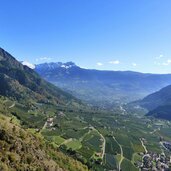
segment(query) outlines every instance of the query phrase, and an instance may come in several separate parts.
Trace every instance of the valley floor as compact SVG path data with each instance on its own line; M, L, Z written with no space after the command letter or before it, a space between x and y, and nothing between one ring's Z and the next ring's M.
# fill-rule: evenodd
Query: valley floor
M56 107L47 105L38 104L36 103L30 108L22 104L8 100L4 100L3 104L12 114L16 121L21 123L26 127L33 132L36 132L42 135L46 141L66 155L78 160L83 164L88 166L89 170L96 171L122 170L123 171L137 171L141 168L148 169L165 167L166 168L170 168L170 155L171 155L169 142L171 142L171 123L168 121L145 117L140 109L134 109L122 106L122 107L116 109L112 112L86 109L82 110L76 108L72 109L61 106Z

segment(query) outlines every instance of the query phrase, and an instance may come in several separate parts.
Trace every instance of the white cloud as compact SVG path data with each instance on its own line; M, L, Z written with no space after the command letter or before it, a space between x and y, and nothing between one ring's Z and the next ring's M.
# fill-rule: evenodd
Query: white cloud
M167 65L171 65L171 59L166 60L168 61L162 63L162 65L169 66Z
M138 65L136 63L132 63L132 66L136 67Z
M49 57L40 57L42 58L37 58L36 61L48 61L53 59Z
M102 66L103 64L100 62L97 63L98 66Z
M27 61L23 61L22 64L29 67L29 68L34 69L35 67L35 65L30 63Z
M166 60L168 61L162 62L156 62L155 60L154 64L157 65L162 66L160 65L167 66L171 65L171 59Z
M109 61L110 64L120 64L120 61L119 60L115 60L113 61Z
M163 53L162 55L161 53L160 55L156 57L156 59L160 59L164 57Z

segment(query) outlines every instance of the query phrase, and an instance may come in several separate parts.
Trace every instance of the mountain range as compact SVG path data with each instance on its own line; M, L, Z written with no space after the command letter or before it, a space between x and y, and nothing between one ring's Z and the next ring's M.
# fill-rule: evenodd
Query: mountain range
M138 163L142 163L144 168L147 162L143 160L147 150L152 154L156 153L157 155L161 153L161 144L159 144L159 135L170 141L170 126L168 121L145 117L142 109L134 107L138 105L145 108L149 111L147 115L170 120L171 102L171 85L168 86L142 99L132 103L134 108L124 103L142 97L148 92L154 91L165 85L170 84L170 75L145 74L141 73L127 71L123 72L119 71L103 71L83 69L77 66L72 62L62 63L54 63L37 65L35 69L38 73L46 74L46 80L53 78L50 83L46 81L32 69L26 66L27 63L18 62L14 57L4 50L0 48L0 153L0 170L24 170L73 171L77 170L82 171L127 170L135 171L139 170ZM90 108L77 98L79 98L91 104L91 101L96 100L94 104L104 107L109 103L108 107L113 104L119 103L119 105L112 110L101 110L98 108ZM55 80L73 89L67 92L54 85ZM166 161L171 160L166 153ZM76 99L74 96L74 91L78 93ZM84 93L80 97L80 92ZM167 163L166 167L170 166ZM70 91L73 95L69 94Z
M147 96L143 99L139 101L135 102L136 103L142 107L147 109L149 111L147 115L150 116L155 116L153 117L164 119L171 120L171 85L165 87L158 91Z
M155 92L164 87L171 84L171 74L148 74L136 72L128 71L102 71L90 69L85 69L78 66L72 62L63 63L59 62L55 63L46 63L40 64L35 66L35 71L46 80L50 82L80 99L90 104L91 104L103 107L111 107L117 103L125 103L139 99L143 98L151 93Z
M46 103L59 104L69 104L73 102L79 102L76 98L44 80L33 70L17 61L14 57L7 52L1 48L0 49L0 78L1 82L0 87L0 95L6 96L14 99L20 101L34 101Z

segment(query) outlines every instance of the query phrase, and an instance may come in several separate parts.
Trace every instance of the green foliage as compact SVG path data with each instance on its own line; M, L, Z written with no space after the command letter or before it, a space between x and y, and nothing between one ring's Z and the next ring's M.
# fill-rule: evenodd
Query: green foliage
M105 160L104 158L105 162L104 161L105 165L105 169L106 168L110 170L115 169L117 170L117 163L114 155L110 154L105 154Z
M122 161L121 168L122 170L125 171L138 171L138 170L129 160L125 159Z
M129 146L125 147L127 146L122 146L123 150L123 156L131 161L132 160L132 156L134 152L134 150L130 147L132 146Z
M122 106L127 110L124 114L121 106L112 108L112 112L101 110L97 108L91 109L85 106L73 97L41 79L35 72L19 63L6 52L0 49L0 54L3 60L0 61L0 77L2 84L0 84L0 94L5 96L0 96L0 113L4 115L0 115L0 170L27 170L34 171L62 169L61 171L88 171L88 168L93 171L116 170L120 161L124 158L121 164L122 171L136 171L137 169L133 164L136 160L141 161L142 157L137 154L145 151L140 141L141 137L145 139L145 145L149 151L160 153L161 149L159 142L159 137L163 137L166 141L171 141L171 136L170 134L171 126L170 122L151 119L143 116L144 110L138 110L127 105ZM46 125L49 118L52 118L53 122L51 126ZM105 154L103 155L104 146L105 143ZM104 139L107 140L104 144Z
M88 171L87 167L83 165L79 162L65 155L57 150L52 146L48 144L42 139L41 135L35 133L31 133L31 131L26 130L20 127L20 126L10 122L11 118L0 115L0 148L1 146L0 153L0 170L5 171L11 170L15 168L17 170L24 170L22 169L27 168L31 171L37 170L38 171L45 170L48 168L50 168L55 171L55 168L61 168L61 171L67 170L72 171L75 169L79 171Z
M71 149L70 148L73 150L76 150L81 148L82 146L82 145L79 140L73 140L71 141L67 143L66 142L67 149Z
M0 48L0 55L2 59L0 61L0 78L1 82L0 87L0 95L6 96L14 99L21 102L22 103L29 103L35 101L35 102L39 102L47 104L53 104L57 105L58 104L69 105L74 104L78 106L81 105L80 101L71 95L65 92L51 84L42 79L35 71L31 69L26 66L24 66L19 62L12 56L7 52Z
M119 146L113 138L114 137L109 136L104 138L106 139L106 148L106 150L105 148L106 153L113 155L116 155L121 153L120 148Z

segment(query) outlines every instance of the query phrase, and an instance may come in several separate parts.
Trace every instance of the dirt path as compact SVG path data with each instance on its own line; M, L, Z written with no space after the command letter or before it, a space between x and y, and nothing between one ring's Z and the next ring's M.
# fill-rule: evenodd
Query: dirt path
M121 169L121 164L123 160L124 159L122 146L121 146L114 136L113 137L113 138L116 142L120 148L121 152L120 156L121 154L121 158L118 165L118 170L120 171Z
M143 140L141 138L140 140L146 154L148 153L148 151L145 145L144 144Z
M10 107L9 105L9 109L13 108L14 106L15 108L15 101Z
M106 141L103 135L98 131L99 134L103 140L102 151L102 160L104 157L105 153Z
M85 137L89 134L91 133L89 132L93 131L89 129L89 131L83 135L83 136L79 138L79 141L82 142ZM88 127L84 127L86 128L82 128L85 129L90 128Z
M102 148L102 153L101 151L102 157L103 160L105 153L106 141L104 137L97 129L92 126L90 127L86 127L82 129L84 129L89 128L89 131L80 138L79 141L83 141L83 139L84 139L86 135L90 134L92 130L93 131L93 130L96 131L98 133L103 141ZM91 130L90 131L90 128L93 129Z
M47 122L45 122L44 127L43 125L42 130L46 128L47 124Z
M66 144L74 140L71 138L70 138L66 140L62 143L60 145Z
M160 128L156 129L155 129L151 132L150 133L150 134L154 134L155 132L160 131Z
M102 160L104 158L105 152L106 141L104 137L97 129L92 126L90 127L97 132L101 137L103 139L102 150L101 155L102 153Z

